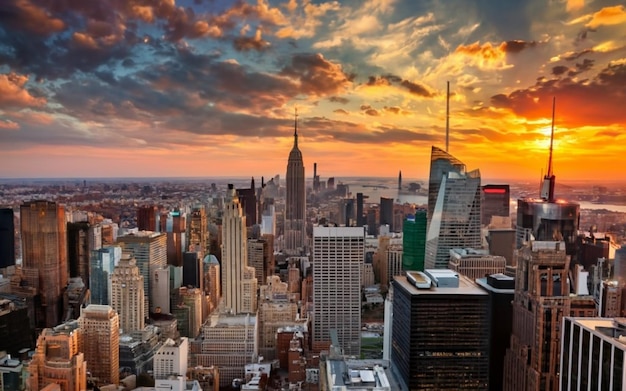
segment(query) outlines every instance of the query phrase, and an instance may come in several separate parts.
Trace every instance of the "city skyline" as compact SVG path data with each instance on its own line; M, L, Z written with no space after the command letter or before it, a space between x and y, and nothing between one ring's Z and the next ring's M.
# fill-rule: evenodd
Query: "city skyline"
M40 0L11 0L0 17L0 60L0 178L65 177L188 177L285 175L284 158L292 147L294 108L299 112L298 134L306 168L317 162L321 176L395 176L400 169L406 178L427 178L430 146L445 147L446 81L450 82L450 152L487 177L536 181L546 170L550 130L552 97L556 97L554 171L559 181L596 179L605 181L617 176L621 161L620 142L625 136L626 116L620 106L626 87L626 8L614 2L574 0L554 2L464 2L462 7L451 7L440 1L421 2L382 0L327 2L291 1L131 1L100 4L65 3L65 8Z

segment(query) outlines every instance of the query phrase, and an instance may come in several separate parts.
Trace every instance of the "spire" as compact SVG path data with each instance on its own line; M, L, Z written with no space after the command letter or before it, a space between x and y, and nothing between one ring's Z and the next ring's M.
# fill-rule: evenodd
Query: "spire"
M294 148L296 148L298 147L298 143L297 126L297 120L298 116L297 111L297 106L295 109L294 128Z
M448 152L449 150L449 109L450 89L450 84L448 80L447 82L447 86L446 105L446 146L445 151Z
M251 179L251 189L255 189L255 181L253 176Z
M552 120L551 133L549 154L548 165L547 171L544 177L541 189L541 198L549 202L554 202L555 175L553 173L552 161L553 153L554 129L555 121L555 104L557 98L553 97L552 116Z

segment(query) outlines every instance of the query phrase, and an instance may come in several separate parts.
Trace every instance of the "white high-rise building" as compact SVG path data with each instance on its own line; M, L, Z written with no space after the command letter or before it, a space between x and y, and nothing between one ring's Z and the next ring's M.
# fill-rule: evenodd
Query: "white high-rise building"
M144 329L145 298L144 291L144 282L143 277L140 273L135 260L130 254L123 254L122 258L112 273L111 282L111 305L115 311L119 314L120 322L120 327L124 334Z
M225 204L222 220L222 276L221 280L224 311L234 314L256 313L257 304L257 281L254 267L248 267L246 227L246 219L233 184L228 184L228 194L229 202Z
M365 249L365 232L363 227L313 227L313 294L314 302L313 325L313 350L319 350L326 349L331 341L331 330L336 330L339 344L346 355L360 355L361 339L361 282Z
M186 377L188 363L189 343L187 337L182 337L177 340L167 339L154 356L154 379L166 379L172 376L179 376Z

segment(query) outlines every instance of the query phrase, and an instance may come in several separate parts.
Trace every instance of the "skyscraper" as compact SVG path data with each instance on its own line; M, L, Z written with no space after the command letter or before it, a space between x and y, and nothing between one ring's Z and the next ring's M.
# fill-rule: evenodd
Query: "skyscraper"
M89 222L67 222L68 260L70 277L81 277L85 285L89 287L90 256L89 241Z
M626 383L626 368L624 364L626 353L626 346L623 342L626 335L626 325L623 317L610 319L604 318L581 318L565 317L563 324L563 339L561 343L560 366L561 379L559 385L559 389L564 391L601 390L623 390Z
M136 260L128 254L123 254L122 258L112 273L111 292L111 305L119 315L119 321L120 327L124 333L129 333L133 331L142 330L144 326L146 298L144 294L144 278L140 272L136 264Z
M233 185L228 184L228 194L229 202L225 204L222 222L222 276L221 280L224 309L234 314L256 313L256 298L257 282L254 268L248 266L246 228L245 217Z
M301 152L298 147L297 122L297 116L296 114L294 129L294 143L288 159L286 178L285 224L284 227L285 247L285 251L290 254L297 255L301 253L306 245L306 203L305 180L305 170Z
M450 271L445 272L454 282L444 286L421 287L417 273L407 272L407 276L396 276L393 282L393 310L391 359L394 370L405 385L402 389L417 390L486 390L488 385L489 357L489 319L488 315L489 295L467 278Z
M91 295L91 303L94 304L108 305L111 293L111 276L116 264L118 264L122 255L122 250L120 246L105 246L105 247L91 251L90 270L89 278L90 280L89 287Z
M389 232L395 232L393 222L393 212L394 202L393 198L380 197L380 206L379 225L389 225Z
M510 344L505 356L503 390L508 391L518 390L523 391L557 390L559 386L559 355L562 321L563 316L595 316L595 304L591 296L574 296L570 294L569 273L570 258L566 254L564 242L544 241L534 241L523 247L518 258L513 306L513 323Z
M23 255L23 271L28 285L36 288L41 300L41 305L36 307L36 324L40 327L53 327L59 324L62 306L61 299L61 289L67 285L68 281L67 248L67 238L64 206L53 202L43 201L30 201L22 204L20 208Z
M317 351L327 349L331 341L330 330L336 330L340 346L346 355L360 355L361 342L360 338L361 322L361 282L365 253L365 233L362 227L318 227L313 228L313 292L314 302L313 325L313 350Z
M428 208L429 216L426 243L425 268L447 268L451 248L479 248L482 244L480 223L481 201L480 172L476 170L469 172L465 172L465 165L453 156L438 148L433 146L431 157L431 165L429 185L429 201Z
M404 222L403 227L403 234L402 238L403 244L403 249L402 262L404 270L423 271L424 266L427 220L427 211L424 209L417 209L414 215L409 215Z
M81 310L81 315L78 321L83 335L81 343L81 351L85 356L87 363L87 368L93 378L98 380L98 385L119 384L119 316L111 306L91 304Z
M137 207L137 228L141 231L158 231L158 224L159 210L157 206L154 205Z
M568 255L574 255L576 248L576 239L580 214L580 207L578 203L555 199L555 178L552 161L554 133L554 121L555 101L553 101L552 126L548 164L546 174L543 179L542 186L540 190L540 198L534 198L530 197L518 199L516 236L517 248L521 248L525 243L532 240L543 241L564 241L566 245L566 251Z
M510 189L509 185L490 185L492 184L482 186L481 197L481 203L482 211L481 224L486 226L490 224L492 216L499 216L510 217Z
M174 210L161 215L160 224L160 232L165 233L166 237L167 259L167 264L175 266L182 266L182 255L184 251L186 251L185 245L186 241L186 215L178 210Z
M15 265L15 239L14 216L13 210L9 208L0 208L0 268L4 268L10 266Z
M86 390L87 369L84 354L80 351L83 335L78 323L74 320L54 327L44 329L38 338L35 353L28 367L27 390L41 390L49 384L58 384L61 391L79 391Z
M189 226L189 247L187 251L200 252L202 258L209 253L209 236L206 211L205 206L201 205L193 208L191 212Z
M135 234L130 234L117 238L117 244L123 247L123 251L131 253L136 260L136 264L143 278L145 301L145 310L144 314L147 319L149 311L154 310L154 306L150 302L151 288L151 276L156 270L164 267L167 263L167 241L165 233L159 233L148 231L140 231Z

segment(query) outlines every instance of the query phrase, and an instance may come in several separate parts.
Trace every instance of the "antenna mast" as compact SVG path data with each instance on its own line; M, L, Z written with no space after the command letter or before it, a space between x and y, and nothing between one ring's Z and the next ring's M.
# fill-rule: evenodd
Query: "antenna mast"
M546 175L544 176L540 194L541 198L549 202L554 202L555 176L553 173L552 161L553 153L554 131L555 125L555 106L556 98L553 96L552 117L551 133L548 166Z
M553 97L552 116L551 134L550 143L549 156L548 165L547 176L552 176L552 167L553 145L554 136L555 114L555 103L556 99L557 98Z
M447 81L447 85L446 106L446 152L448 152L449 148L449 108L450 88L450 83L451 82Z

